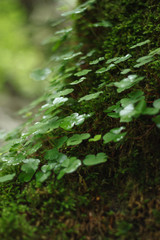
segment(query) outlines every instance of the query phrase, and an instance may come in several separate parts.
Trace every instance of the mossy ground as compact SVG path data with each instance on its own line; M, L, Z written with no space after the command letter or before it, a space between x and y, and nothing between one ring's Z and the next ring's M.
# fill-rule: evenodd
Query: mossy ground
M16 239L35 240L78 239L95 240L99 239L106 240L118 239L149 240L154 239L156 240L160 238L160 203L159 198L160 192L158 188L152 187L146 187L146 189L140 189L137 185L132 182L113 182L112 178L105 177L102 169L94 168L88 172L75 174L57 182L53 177L45 186L35 186L34 182L21 186L17 183L11 184L1 189L1 207L0 212L1 216L0 223L0 235L1 239L8 240Z

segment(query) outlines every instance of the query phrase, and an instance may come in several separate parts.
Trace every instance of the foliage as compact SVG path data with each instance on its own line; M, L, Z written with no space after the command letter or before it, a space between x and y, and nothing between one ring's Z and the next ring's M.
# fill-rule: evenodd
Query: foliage
M91 222L91 231L94 232L92 226L98 226L94 238L92 232L90 239L96 239L98 231L109 239L148 239L147 230L143 236L141 219L146 217L143 211L147 210L147 220L152 219L151 227L154 221L159 221L159 212L156 212L159 207L158 203L152 205L153 214L149 209L149 202L152 203L150 191L158 194L159 190L155 186L159 183L160 175L158 170L160 153L159 148L160 109L159 84L159 39L157 35L159 19L158 11L160 7L159 2L147 1L113 1L103 0L99 2L94 0L80 1L80 5L72 11L62 14L66 19L73 19L74 23L71 29L66 28L60 31L61 37L53 41L53 51L55 55L50 58L59 61L60 67L54 76L50 74L50 86L46 93L38 100L23 112L24 116L28 118L25 124L6 136L7 145L1 149L1 182L7 181L13 177L18 184L28 182L35 187L49 186L52 182L56 185L66 184L66 178L71 183L80 181L83 187L80 192L90 193L93 199L102 199L103 210L98 209L94 217L93 209L96 205L91 199L85 222ZM44 69L36 71L39 79L47 76ZM31 113L36 105L42 104L36 114L31 117ZM66 239L77 238L75 229L73 234L62 238ZM65 201L60 199L62 205L66 210ZM69 202L70 211L74 211L73 205ZM47 67L47 73L53 71L52 67ZM139 185L144 193L144 195L138 192ZM148 202L143 198L145 194L149 196ZM56 193L61 191L57 186ZM60 211L59 222L62 216ZM83 233L78 233L81 238ZM95 216L99 216L97 222ZM158 229L158 222L155 228ZM140 227L136 224L137 220Z

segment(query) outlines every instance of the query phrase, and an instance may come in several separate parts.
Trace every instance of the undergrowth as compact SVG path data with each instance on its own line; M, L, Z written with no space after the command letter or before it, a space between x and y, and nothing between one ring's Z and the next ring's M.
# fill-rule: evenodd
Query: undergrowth
M80 2L76 9L61 15L64 20L73 19L73 25L60 30L60 25L53 24L57 29L55 36L45 41L52 46L52 56L44 69L35 70L31 75L36 80L50 79L50 86L45 94L20 113L27 119L25 124L5 136L7 144L1 148L1 175L0 180L2 184L1 197L1 235L3 239L11 239L12 234L15 234L15 239L146 239L158 239L160 234L159 229L160 218L159 203L159 157L160 100L159 91L160 87L159 64L160 49L159 44L159 11L160 5L158 1L126 1L90 0ZM38 106L38 112L34 112L35 106ZM54 63L60 67L55 70ZM9 228L11 232L6 232L5 228Z

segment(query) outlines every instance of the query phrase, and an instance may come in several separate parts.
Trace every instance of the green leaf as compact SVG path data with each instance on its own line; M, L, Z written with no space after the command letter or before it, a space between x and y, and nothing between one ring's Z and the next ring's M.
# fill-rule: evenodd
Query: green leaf
M120 57L113 57L115 58L108 59L106 62L106 64L109 64L118 60Z
M68 137L66 136L62 137L60 139L56 139L54 143L54 144L57 149L61 148L66 141L67 141Z
M131 48L130 46L130 49L134 49L134 48L142 46L148 43L150 43L150 40L145 40L145 41L137 43L137 44L132 46Z
M66 102L67 100L68 102L68 98L60 97L56 98L55 98L53 102L53 106L59 106Z
M107 160L107 155L104 153L99 153L96 155L87 155L83 162L84 164L85 165L90 166L95 165L106 162Z
M103 68L105 67L99 69L99 70L96 71L96 73L99 73L97 74L103 73L108 71L116 65L114 64L110 64L107 68Z
M68 165L65 169L65 173L71 173L77 170L77 168L81 165L81 161L75 157L71 157L70 159L69 157Z
M46 151L45 156L44 154L44 159L49 160L54 160L58 158L59 154L58 150L56 149L58 148L53 148L53 149Z
M101 139L101 135L95 135L94 138L90 138L89 141L90 142L95 142L100 140Z
M75 90L72 88L68 88L70 89L67 89L54 93L53 97L56 98L67 95L73 92Z
M88 114L84 114L80 115L77 113L73 113L72 115L68 116L62 120L61 125L60 123L60 127L64 129L65 130L69 130L73 128L75 124L76 126L77 124L77 126L81 124L85 121L86 117L87 118L91 116Z
M138 59L137 60L138 64L134 65L135 68L139 68L139 67L144 65L152 61L153 61L153 60L152 56L146 55L148 56L144 56Z
M28 155L30 155L36 152L37 150L38 152L38 148L39 150L42 146L42 144L43 143L39 142L38 143L31 147L29 149L27 152Z
M79 77L86 75L93 70L88 69L85 69L83 70L78 72L73 75Z
M105 67L99 69L95 72L98 74L99 74L103 73L107 71Z
M90 26L97 27L112 27L112 24L108 21L100 21L102 22L95 23Z
M70 83L70 85L74 85L78 84L82 82L87 78L85 77L81 77L80 79Z
M0 177L0 183L1 183L12 180L15 176L17 174L14 173L12 174L10 174Z
M24 171L20 173L19 177L20 181L27 182L31 180L34 174L38 168L40 161L39 159L35 159L29 158L31 159L27 159L23 160L24 164L22 165L21 170Z
M75 157L70 157L72 158L67 158L63 164L62 163L62 167L63 167L65 168L61 169L57 177L58 180L62 178L64 175L64 174L68 174L73 172L76 171L79 166L81 166L81 161Z
M114 62L114 64L117 64L125 61L132 57L132 55L128 54L126 55L121 57L117 57L107 60L107 62L105 63L109 64Z
M160 109L160 99L158 99L154 101L153 104L154 108Z
M78 102L85 101L83 100L88 101L99 97L100 94L104 92L102 91L97 92L92 94L86 95L85 96L80 98Z
M131 103L127 105L120 111L121 122L130 122L131 121L133 116L134 116L135 112L135 109L133 104Z
M160 48L158 48L154 50L149 53L149 55L152 55L153 56L157 54L160 55Z
M99 57L98 59L94 60L89 63L91 65L95 65L99 63L99 62L104 60L104 57Z
M130 54L126 54L128 55L120 57L115 61L113 62L116 64L118 64L127 60L133 56Z
M111 141L118 142L123 139L126 134L127 133L121 133L121 131L125 129L125 127L121 127L119 128L115 128L110 130L110 132L109 132L103 136L103 139L105 144L111 142Z
M88 139L90 136L90 134L86 133L84 134L75 134L71 137L69 138L67 142L67 146L74 145L78 145L79 144L84 140Z
M152 119L156 124L157 127L160 128L160 115L156 116L156 117Z
M147 115L154 115L158 113L159 111L159 109L155 108L147 107L142 113L142 114Z
M128 94L128 96L132 99L136 100L140 98L144 95L144 92L140 90L135 90L137 91L133 91Z
M48 179L48 178L51 174L51 171L45 172L47 173L41 172L40 171L36 173L36 182L40 182L41 183Z
M122 73L123 75L128 73L132 70L130 69L123 69L125 70L121 71L121 75Z
M76 52L78 53L70 52L68 53L64 55L63 55L62 59L67 61L76 57L82 54L82 52Z
M124 79L119 82L112 83L118 88L117 91L119 93L125 90L130 88L136 84L144 79L144 77L137 77L137 75L129 75L128 77Z
M48 68L43 68L45 69L38 69L34 71L30 74L30 77L34 80L39 81L44 80L49 76L52 71Z

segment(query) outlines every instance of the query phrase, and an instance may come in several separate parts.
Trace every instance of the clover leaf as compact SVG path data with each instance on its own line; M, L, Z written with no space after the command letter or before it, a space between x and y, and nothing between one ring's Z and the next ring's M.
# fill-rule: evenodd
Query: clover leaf
M130 47L130 49L134 49L134 48L142 46L148 43L150 43L150 40L147 40L140 42Z
M80 77L86 75L90 72L92 71L89 69L85 69L83 70L78 72L74 74L75 76Z
M95 135L94 138L90 138L89 141L90 142L95 142L100 140L101 139L101 135Z
M34 174L38 168L40 161L39 159L35 159L29 158L31 159L27 159L23 160L24 164L22 165L21 170L24 171L20 173L19 177L20 181L27 182L31 180Z
M87 78L85 77L81 77L80 79L70 83L70 85L76 85L82 82Z
M125 90L130 88L136 84L144 79L144 77L139 77L136 75L130 75L126 78L125 78L119 82L116 82L112 84L114 85L118 88L117 91L119 93Z
M73 113L73 114L64 118L61 123L60 126L62 128L65 130L71 130L69 129L73 128L74 125L78 125L77 126L81 124L85 121L86 117L87 118L91 116L88 114L84 114L80 115L77 113Z
M90 136L90 134L86 133L84 134L75 134L71 137L69 138L67 142L67 146L74 145L78 145L79 144L84 140L88 139Z
M90 166L95 165L106 162L107 160L107 155L104 153L99 153L96 155L87 155L83 162L84 164L85 165Z
M67 173L68 174L73 172L76 171L79 166L81 166L81 161L75 157L70 157L72 158L68 158L63 162L64 163L60 166L65 167L61 169L57 177L57 179L61 179L64 175L65 174Z
M109 131L111 132L106 133L103 137L104 142L105 144L111 142L111 141L118 142L123 139L126 134L127 133L121 133L121 131L125 129L125 127L122 127L118 128L114 128Z
M83 100L88 101L94 99L98 97L99 97L100 94L104 92L102 91L97 92L92 94L86 95L85 96L80 98L78 102L85 101Z

